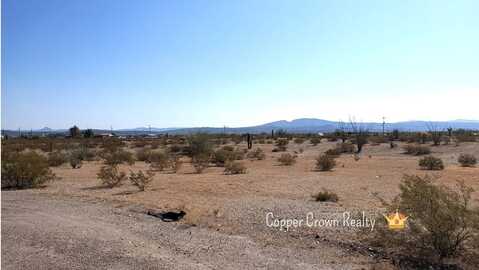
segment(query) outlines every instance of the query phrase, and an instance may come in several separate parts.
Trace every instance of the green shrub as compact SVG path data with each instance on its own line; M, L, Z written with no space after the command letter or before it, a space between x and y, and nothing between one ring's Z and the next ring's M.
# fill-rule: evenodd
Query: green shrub
M106 165L101 167L100 171L97 175L97 176L101 181L104 186L111 188L121 185L127 177L125 173L120 171L118 167L118 165Z
M266 156L264 152L261 148L256 148L255 150L251 151L247 154L247 158L251 160L263 160L267 157Z
M331 168L334 168L336 164L334 157L326 154L321 154L323 155L319 155L316 159L316 169L320 171L329 171L333 169Z
M442 170L444 169L444 165L442 160L433 156L425 156L419 160L419 165L422 169L429 170Z
M1 174L2 188L33 188L41 186L50 181L54 180L56 177L54 173L50 170L47 158L32 151L19 153L16 152L12 153L4 153L2 150Z
M403 147L404 151L405 149L405 154L414 155L426 155L431 153L430 149L428 146L416 145L412 144L408 144Z
M135 160L132 153L124 150L120 148L109 151L104 151L102 155L105 160L105 164L113 166L123 164L125 163L129 165L133 165L135 161Z
M312 195L313 200L321 202L338 202L339 200L339 196L335 193L329 191L325 189L322 191Z
M285 154L281 154L281 156L276 160L281 164L279 165L288 166L293 165L296 161L296 157L288 153L283 153Z
M434 185L430 177L411 176L405 175L400 185L400 194L390 203L384 202L387 207L387 213L393 213L398 209L400 213L408 216L406 229L396 231L388 229L384 218L378 217L378 224L373 232L367 231L366 238L373 248L380 248L396 257L392 259L401 259L405 261L416 261L433 264L441 263L446 259L462 255L478 257L477 243L479 243L479 210L471 207L471 198L472 188L465 186L463 182L458 183L457 189L452 189L442 185ZM423 265L420 269L433 269L427 265ZM436 269L447 269L437 267Z
M49 166L53 167L57 167L62 165L67 162L68 162L68 155L60 151L55 151L48 154L48 162Z
M200 134L202 133L198 134L192 135L188 137L188 141L189 145L187 150L189 155L194 158L195 157L199 157L200 155L203 159L207 156L211 156L213 152L213 146L210 142L209 140L209 136L206 134Z
M463 167L472 167L476 165L477 161L476 157L474 155L470 154L461 154L458 159L458 161L461 165Z
M146 174L141 171L141 170L136 173L132 171L130 171L129 179L131 183L137 187L140 191L144 191L150 184L152 181L155 174L153 171L149 170L146 171Z
M246 173L246 169L245 165L239 162L233 161L229 161L225 164L225 168L224 173L227 174L242 174Z

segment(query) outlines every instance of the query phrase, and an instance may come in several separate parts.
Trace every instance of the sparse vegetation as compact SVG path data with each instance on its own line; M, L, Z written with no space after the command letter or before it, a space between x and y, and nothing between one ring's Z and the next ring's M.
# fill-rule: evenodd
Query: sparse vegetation
M129 165L133 165L135 161L135 160L132 153L127 151L120 148L115 148L111 150L107 150L102 153L102 157L104 158L105 162L105 164L113 166L118 165L125 163Z
M235 161L228 161L227 163L226 161L224 173L227 174L242 174L246 173L246 169L245 165L239 162Z
M319 202L337 202L339 201L339 197L336 193L326 190L328 189L323 189L323 190L317 193L312 195L313 200Z
M247 158L251 160L263 160L267 157L266 156L264 152L261 148L256 148L255 150L251 151L247 154Z
M414 155L418 156L419 155L426 155L431 153L430 149L429 147L415 144L408 144L403 147L404 151L405 150L404 154Z
M140 191L144 191L150 184L152 181L155 174L153 171L149 170L146 171L146 174L141 171L141 170L136 173L132 171L130 171L129 179L133 185L135 185Z
M429 170L442 170L444 169L444 165L442 160L439 158L432 156L425 156L419 160L419 165L422 169Z
M101 167L100 171L97 175L97 176L101 181L104 186L111 188L118 186L119 186L126 180L127 176L125 173L119 170L118 165L106 165Z
M326 154L320 154L316 159L316 170L323 171L329 171L333 169L331 168L334 168L336 164L334 157Z
M477 164L477 160L475 156L471 154L461 154L458 159L458 161L461 165L463 167L473 167Z
M465 254L469 256L477 256L477 249L473 246L478 243L479 227L479 211L470 206L472 189L459 182L455 190L442 186L433 185L431 177L405 176L400 185L400 193L390 204L386 203L389 213L393 213L397 209L408 217L406 230L391 232L384 223L384 219L378 218L383 224L378 226L374 233L368 233L369 242L374 247L382 248L400 260L434 264L441 263L446 259ZM431 269L423 264L422 269Z
M277 160L280 164L280 165L284 166L288 166L293 165L296 161L296 157L288 153L283 153L285 154L281 154L281 155Z
M53 167L57 167L62 165L68 162L68 156L66 153L59 151L55 151L48 154L48 162L49 166Z
M56 177L54 173L50 170L47 158L33 151L17 153L17 152L10 153L2 151L1 174L2 188L34 188L39 187L50 181L54 180Z

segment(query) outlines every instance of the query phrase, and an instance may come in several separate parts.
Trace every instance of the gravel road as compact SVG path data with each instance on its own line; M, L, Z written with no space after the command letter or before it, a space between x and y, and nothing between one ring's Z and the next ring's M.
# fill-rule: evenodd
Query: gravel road
M326 247L313 250L301 250L258 243L246 236L224 234L210 229L191 226L179 223L165 223L154 217L145 215L138 207L119 207L113 203L43 195L30 191L2 191L1 253L2 257L1 265L2 269L361 269L361 266L345 262L339 263L328 255L321 256L321 250L327 251Z

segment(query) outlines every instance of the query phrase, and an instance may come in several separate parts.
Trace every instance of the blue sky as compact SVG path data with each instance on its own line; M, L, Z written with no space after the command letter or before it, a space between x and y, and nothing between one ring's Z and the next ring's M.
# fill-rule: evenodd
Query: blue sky
M347 120L350 115L364 121L380 121L384 115L390 122L415 119L428 120L479 119L479 1L245 1L69 0L3 0L2 9L2 128L25 129L45 127L64 128L76 124L83 128L125 128L151 125L157 127L209 126L244 126L284 119L311 117L333 120Z

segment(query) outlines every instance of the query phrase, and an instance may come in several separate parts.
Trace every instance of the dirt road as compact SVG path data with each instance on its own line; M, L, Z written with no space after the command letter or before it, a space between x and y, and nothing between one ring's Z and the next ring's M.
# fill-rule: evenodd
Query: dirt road
M157 218L148 216L135 207L119 207L110 202L88 201L43 195L28 191L2 191L2 269L259 269L359 269L363 267L345 262L339 263L330 257L326 247L308 251L285 247L267 246L256 242L245 236L223 234L209 229L189 226L185 224L160 222Z

